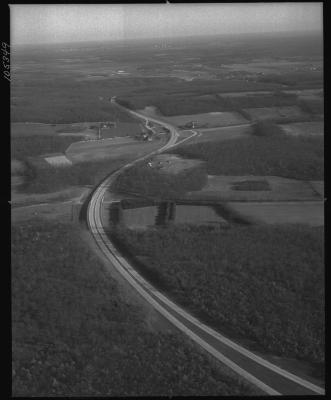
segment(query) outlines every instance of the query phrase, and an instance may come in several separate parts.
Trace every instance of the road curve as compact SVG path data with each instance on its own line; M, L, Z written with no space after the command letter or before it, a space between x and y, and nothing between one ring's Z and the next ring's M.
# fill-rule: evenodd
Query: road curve
M177 144L178 132L174 126L154 118L147 117L131 110L127 110L122 106L118 106L140 118L151 120L169 129L171 136L167 144L160 149L142 157L124 166L104 179L92 194L87 211L87 220L89 228L100 250L117 270L140 294L143 298L176 327L187 335L217 359L229 367L245 379L259 388L268 395L310 395L325 394L325 390L309 381L293 374L271 363L227 338L204 324L169 299L152 286L141 276L135 270L115 247L109 238L103 227L101 216L103 198L111 183L125 170L139 161L166 150Z

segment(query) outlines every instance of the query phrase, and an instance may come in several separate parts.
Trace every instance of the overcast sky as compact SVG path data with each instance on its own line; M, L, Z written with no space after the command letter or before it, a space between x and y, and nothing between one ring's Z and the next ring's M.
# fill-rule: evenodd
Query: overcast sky
M93 4L87 5L10 5L11 25L11 44L71 42L82 41L113 40L135 38L185 36L211 34L234 33L322 30L322 3L288 3L258 3L200 4L194 3L190 4L120 5Z

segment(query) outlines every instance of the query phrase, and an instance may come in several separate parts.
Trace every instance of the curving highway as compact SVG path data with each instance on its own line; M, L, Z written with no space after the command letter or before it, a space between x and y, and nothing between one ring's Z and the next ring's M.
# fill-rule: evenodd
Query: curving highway
M124 166L106 178L95 190L90 199L87 212L87 220L90 231L100 250L108 259L111 267L115 267L120 274L124 277L141 296L178 329L183 332L218 360L225 364L242 377L269 395L312 395L325 394L325 389L308 380L293 374L273 364L234 342L207 326L173 302L148 283L127 261L110 240L103 227L101 218L102 202L106 191L119 174L139 161L166 150L184 141L197 134L196 130L192 131L194 135L177 142L179 136L176 127L164 122L127 109L117 104L112 97L112 103L139 118L152 121L165 127L170 130L170 139L163 147ZM115 200L110 199L110 203Z

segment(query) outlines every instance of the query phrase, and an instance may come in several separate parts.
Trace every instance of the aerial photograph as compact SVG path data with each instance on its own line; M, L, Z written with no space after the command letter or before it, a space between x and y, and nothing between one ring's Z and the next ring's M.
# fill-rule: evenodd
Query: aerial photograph
M10 64L3 74L10 88L11 236L11 389L13 397L250 396L325 395L324 135L323 2L174 3L150 4L10 4L10 42L1 46Z

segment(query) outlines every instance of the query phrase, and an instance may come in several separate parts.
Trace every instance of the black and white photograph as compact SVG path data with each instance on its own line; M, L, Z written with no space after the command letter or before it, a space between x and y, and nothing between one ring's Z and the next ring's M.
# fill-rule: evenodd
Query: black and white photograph
M10 90L10 188L11 392L13 397L93 397L256 396L325 395L324 126L324 2L264 2L174 3L170 2L150 4L8 4L10 39L1 41L3 83Z

